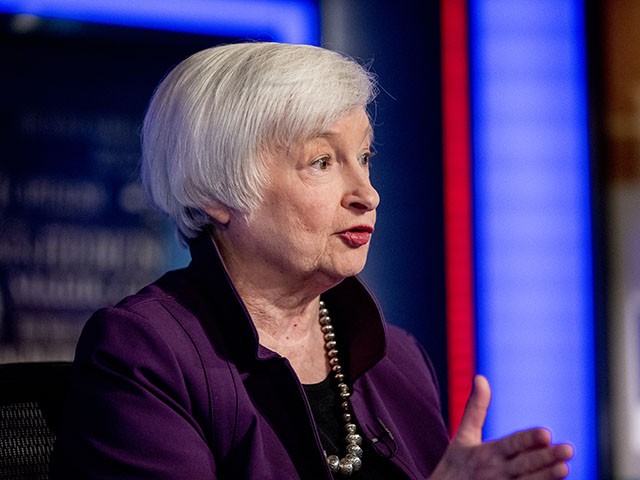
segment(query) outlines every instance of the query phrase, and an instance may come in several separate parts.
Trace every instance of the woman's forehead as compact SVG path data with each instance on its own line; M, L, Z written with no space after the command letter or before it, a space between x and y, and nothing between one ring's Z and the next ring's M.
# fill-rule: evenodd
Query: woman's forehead
M357 109L349 112L330 124L321 129L309 138L311 139L318 138L325 138L329 139L343 135L346 132L367 138L372 139L373 135L373 129L366 113L363 109Z

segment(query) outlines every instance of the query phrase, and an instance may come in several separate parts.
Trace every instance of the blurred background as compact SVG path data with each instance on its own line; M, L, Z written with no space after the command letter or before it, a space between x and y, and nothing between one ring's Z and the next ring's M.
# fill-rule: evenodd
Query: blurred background
M382 90L371 111L377 137L372 177L382 199L368 264L362 276L380 301L388 321L409 329L428 350L437 370L447 422L454 433L475 371L488 375L495 394L484 434L488 439L534 425L550 427L556 439L576 445L571 479L640 479L640 28L640 2L633 0L429 0L424 2L363 0L0 0L0 349L0 363L72 359L78 334L90 314L151 282L166 270L188 264L188 252L178 244L172 225L147 207L138 182L140 125L154 87L171 67L196 50L249 39L322 45L354 57L377 74Z

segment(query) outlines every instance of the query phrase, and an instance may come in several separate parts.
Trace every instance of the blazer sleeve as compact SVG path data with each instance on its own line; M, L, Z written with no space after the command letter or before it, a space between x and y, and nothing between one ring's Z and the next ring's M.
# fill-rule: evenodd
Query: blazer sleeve
M99 310L86 324L78 344L69 394L52 460L51 479L183 479L216 478L216 466L202 421L196 413L200 400L194 396L190 383L199 370L195 353L185 360L184 352L178 352L173 342L167 342L167 335L179 334L179 330L158 332L156 323L138 314L117 307ZM191 348L185 340L186 351ZM184 371L190 371L190 380ZM207 383L203 373L202 384Z

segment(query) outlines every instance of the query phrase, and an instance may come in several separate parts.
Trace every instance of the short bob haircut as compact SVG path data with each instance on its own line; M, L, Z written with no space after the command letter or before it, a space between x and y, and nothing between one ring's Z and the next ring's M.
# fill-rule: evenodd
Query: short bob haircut
M142 134L142 182L151 202L174 221L183 240L187 241L214 222L205 212L206 207L216 201L244 214L249 214L259 205L263 188L268 179L262 162L264 154L309 138L322 131L351 110L358 107L366 108L376 95L376 87L373 75L355 61L335 52L314 46L256 42L219 46L198 52L178 64L161 82L154 93L145 116Z

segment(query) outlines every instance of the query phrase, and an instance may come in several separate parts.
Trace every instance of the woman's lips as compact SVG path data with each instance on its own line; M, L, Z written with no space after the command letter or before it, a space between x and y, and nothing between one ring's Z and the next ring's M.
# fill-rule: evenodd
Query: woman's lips
M338 234L346 244L351 247L356 248L360 247L368 243L370 239L373 232L373 228L369 226L355 226L343 231Z

